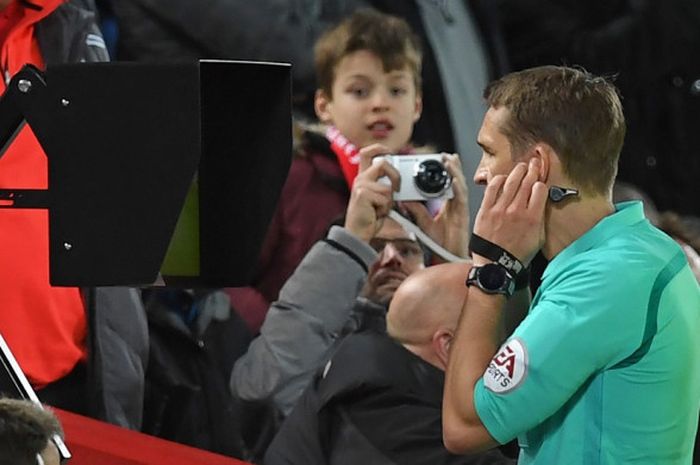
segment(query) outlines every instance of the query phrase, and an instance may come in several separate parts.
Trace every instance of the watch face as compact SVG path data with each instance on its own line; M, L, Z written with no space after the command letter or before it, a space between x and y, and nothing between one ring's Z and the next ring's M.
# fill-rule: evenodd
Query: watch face
M493 264L487 264L480 269L478 278L481 284L485 289L492 290L500 290L504 285L506 281L506 270L499 265Z

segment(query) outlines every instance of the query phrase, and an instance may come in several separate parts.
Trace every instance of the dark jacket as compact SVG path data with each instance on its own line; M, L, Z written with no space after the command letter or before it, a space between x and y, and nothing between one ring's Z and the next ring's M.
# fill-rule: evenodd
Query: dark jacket
M36 33L42 55L47 66L65 63L94 62L104 62L110 59L102 38L102 34L96 22L96 16L92 0L73 0L62 4L51 14L36 25Z
M407 350L387 336L373 331L347 336L326 366L315 375L313 382L282 426L265 455L265 465L376 464L463 464L478 465L515 463L495 450L469 456L454 456L445 449L442 441L441 410L444 373Z
M267 449L284 421L284 416L273 403L262 401L245 401L237 398L237 407L241 416L242 436L246 453L243 458L254 463L260 463ZM339 336L327 350L322 359L322 365L330 358L337 348L348 335L356 332L370 330L382 334L386 332L386 307L372 302L365 298L358 297ZM294 400L302 394L303 385L301 386Z
M228 386L228 378L234 362L245 350L251 338L245 324L231 307L228 297L222 291L199 291L195 294L178 289L159 289L150 291L147 302L150 342L150 357L146 374L143 432L177 442L238 458L244 457L238 413Z

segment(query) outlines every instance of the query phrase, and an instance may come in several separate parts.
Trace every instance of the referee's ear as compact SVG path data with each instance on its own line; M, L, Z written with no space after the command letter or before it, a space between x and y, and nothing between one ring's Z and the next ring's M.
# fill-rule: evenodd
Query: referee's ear
M529 153L530 157L528 158L537 158L540 162L540 171L538 176L538 180L546 184L553 163L561 164L559 157L552 147L545 143L541 142L534 145ZM529 161L529 159L524 161ZM556 157L556 160L553 158Z

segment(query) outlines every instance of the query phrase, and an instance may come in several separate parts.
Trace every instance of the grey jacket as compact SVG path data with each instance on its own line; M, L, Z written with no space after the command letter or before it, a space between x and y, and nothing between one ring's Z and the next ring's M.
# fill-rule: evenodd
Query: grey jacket
M88 365L90 404L91 415L98 419L130 429L140 430L143 412L145 373L148 359L149 343L147 320L139 292L135 289L119 287L100 287L85 290L89 330Z
M320 241L313 246L281 290L279 300L273 303L267 314L259 335L251 344L246 354L237 361L233 370L230 384L233 394L246 401L270 401L284 416L288 414L310 381L314 372L323 362L329 350L340 335L349 318L370 266L377 259L377 254L371 247L340 227L334 225L325 240Z

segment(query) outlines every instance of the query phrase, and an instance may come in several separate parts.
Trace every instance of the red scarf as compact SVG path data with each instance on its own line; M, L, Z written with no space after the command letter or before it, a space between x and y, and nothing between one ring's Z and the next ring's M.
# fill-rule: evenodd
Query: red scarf
M346 181L349 189L352 189L353 182L358 173L360 160L359 151L356 146L349 141L346 137L342 135L338 129L333 126L329 126L326 131L325 135L331 144L331 148L336 156Z

